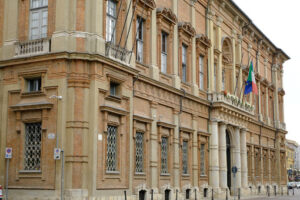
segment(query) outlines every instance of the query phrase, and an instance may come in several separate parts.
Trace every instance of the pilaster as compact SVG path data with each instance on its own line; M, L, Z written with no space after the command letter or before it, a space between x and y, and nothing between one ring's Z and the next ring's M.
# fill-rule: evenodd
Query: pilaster
M152 102L151 105L151 117L153 120L151 124L150 141L150 183L150 187L157 190L158 188L158 164L158 153L157 151L158 147L158 143L157 124L157 104L156 102Z
M199 96L199 90L197 82L197 73L196 66L197 68L196 61L196 39L194 36L192 39L192 79L193 89L193 93L195 96ZM195 13L194 0L191 0L191 4L190 8L191 12L191 23L194 28L195 26Z
M242 73L243 75L242 70L241 62L242 56L242 46L243 36L239 34L238 37L237 44L238 42L237 49L237 57L238 61L237 65L239 66L239 76L237 81L238 83L237 82L238 87L236 91L236 95L241 94L242 96L242 93L240 92L242 88L242 81L243 83L242 77ZM241 99L241 96L240 97Z
M241 155L241 176L242 188L248 188L248 173L247 156L246 138L246 131L245 129L241 129L240 145Z
M221 26L223 22L223 19L220 17L218 17L217 20L217 40L216 47L221 53L219 53L218 58L217 75L217 87L216 92L221 92L222 88L222 72L223 68L222 64L222 43L221 45L222 38L222 31Z
M180 186L180 177L181 177L179 168L180 166L180 149L179 138L180 130L179 132L180 122L180 117L179 111L175 110L173 110L173 121L175 126L174 130L173 145L173 166L172 164L174 175L173 184L174 188L179 188Z
M208 82L208 93L213 93L211 92L215 91L214 78L214 47L215 41L213 31L214 31L213 26L213 17L215 14L214 12L209 9L209 13L207 14L208 28L208 36L211 41L211 46L208 51L208 64L209 62L208 69L208 77L209 75Z
M232 30L232 80L230 88L231 88L231 93L233 93L235 89L236 85L236 57L236 31L234 30Z
M175 24L173 28L174 28L174 35L172 44L173 44L173 79L174 87L178 89L182 88L181 87L181 81L179 76L179 72L178 53L178 24ZM177 18L178 14L178 0L173 0L172 3L172 8L173 12L176 16Z
M274 119L275 119L274 123L276 127L279 127L279 110L278 93L278 78L277 80L278 72L277 74L278 70L278 64L274 64L272 67L272 74L273 72L272 76L273 80L272 81L275 86L274 97Z
M233 149L234 157L234 164L237 168L236 179L236 188L241 188L241 163L240 140L240 129L239 127L235 127L234 132L234 151Z
M151 68L150 66L151 77L156 80L159 80L159 68L157 65L157 26L156 13L156 9L153 9L151 12L151 40L150 38L151 42Z
M266 120L269 121L269 105L268 107L269 103L269 93L268 95L269 91L268 87L266 87L265 103L266 113Z
M198 127L198 122L196 116L193 116L192 125L194 130L193 135L192 148L193 156L192 167L193 185L194 187L198 187L198 152L198 135L197 131Z

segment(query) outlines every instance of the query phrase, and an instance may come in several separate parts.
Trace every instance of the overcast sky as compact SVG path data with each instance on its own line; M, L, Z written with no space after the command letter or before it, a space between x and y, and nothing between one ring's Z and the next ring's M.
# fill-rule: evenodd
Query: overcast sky
M279 48L281 48L291 59L284 63L284 87L286 94L284 100L285 108L285 120L287 127L288 135L287 133L287 138L297 141L300 145L300 66L300 0L233 0L248 16L257 27Z

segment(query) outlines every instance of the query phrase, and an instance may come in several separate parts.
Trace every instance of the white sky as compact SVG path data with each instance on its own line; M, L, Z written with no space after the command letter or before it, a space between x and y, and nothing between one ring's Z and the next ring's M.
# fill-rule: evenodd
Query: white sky
M287 138L297 141L300 145L300 130L299 132L300 124L300 1L298 0L233 0L248 16L252 21L276 46L284 51L291 59L284 63L284 87L286 94L284 99L285 119L288 133Z

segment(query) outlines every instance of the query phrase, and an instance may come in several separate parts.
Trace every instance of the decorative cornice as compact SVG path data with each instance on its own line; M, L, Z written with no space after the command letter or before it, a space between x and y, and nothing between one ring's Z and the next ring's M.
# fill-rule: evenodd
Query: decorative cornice
M170 22L174 25L177 23L177 18L176 16L170 8L158 8L156 9L157 17L160 17Z
M126 116L129 112L123 109L114 107L112 106L106 105L102 105L101 107L100 105L100 110L103 111L104 111L116 114L125 116L125 114Z
M157 124L157 126L160 126L172 129L176 127L176 125L166 122L160 121L158 121Z
M211 47L211 41L206 35L202 34L198 34L197 36L196 34L196 43L200 43L206 47L207 48Z
M196 33L195 29L194 28L191 24L192 23L186 22L179 22L178 25L178 29L179 31L183 31L184 32L192 37L194 37Z
M154 0L138 0L143 7L144 5L152 10L154 10L156 8L156 4Z
M27 103L13 105L9 107L14 111L21 111L34 110L51 109L53 106L53 104L49 102L45 101L41 102Z

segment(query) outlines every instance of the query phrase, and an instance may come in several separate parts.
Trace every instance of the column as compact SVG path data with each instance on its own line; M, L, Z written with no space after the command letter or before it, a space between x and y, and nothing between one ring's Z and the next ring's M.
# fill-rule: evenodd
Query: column
M240 147L241 153L241 176L242 188L248 188L248 171L247 158L247 154L246 137L246 129L241 129Z
M273 84L275 85L274 98L274 123L277 128L280 127L279 120L279 112L278 95L278 81L277 76L278 76L277 72L279 67L278 68L278 64L276 64L272 66L273 78Z
M192 182L194 187L198 187L198 152L198 131L197 133L198 127L197 116L195 115L193 115L192 124L194 130L193 134L192 149L193 155L192 170L192 174L193 182Z
M226 145L226 129L227 125L225 123L221 122L219 128L219 156L220 174L219 173L220 181L220 186L222 189L226 189L227 187L227 170L231 170L232 169L227 169L227 162Z
M220 17L218 17L217 20L217 42L216 47L221 53L219 53L218 58L217 75L217 87L216 92L221 92L222 88L222 57L222 43L221 45L222 38L222 33L221 26L223 22L223 19Z
M267 85L266 90L265 104L266 112L265 110L266 114L266 119L268 124L269 122L269 105L268 107L269 103L268 101L269 101L268 87Z
M175 189L180 187L180 178L181 176L179 168L180 168L180 149L179 138L180 130L179 132L180 123L180 119L179 121L180 116L179 111L174 109L173 112L173 118L174 124L176 127L174 128L173 143L173 147L172 145L173 151L173 173L174 171L173 185Z
M179 71L178 54L178 24L175 24L174 26L174 30L173 45L173 79L174 87L178 89L182 88L181 87L181 80L179 76ZM178 15L178 0L173 0L172 9L177 18Z
M192 39L192 79L193 89L193 93L195 96L199 96L199 90L196 77L197 77L197 72L196 67L197 69L196 58L196 39L194 36ZM195 9L194 5L196 1L194 0L190 0L191 2L191 21L192 26L195 27Z
M211 46L208 51L208 64L209 62L208 69L208 93L212 93L213 92L215 87L214 84L214 42L215 44L214 38L213 31L213 17L215 13L209 9L207 16L208 26L208 36L211 41Z
M259 120L262 121L263 121L263 116L261 112L261 109L263 100L261 98L261 81L259 81L257 82L258 92L258 98L259 102L258 107L259 111L258 109Z
M236 31L234 30L232 30L232 57L233 55L232 60L232 78L231 89L230 93L233 93L235 89L236 85L236 80L237 82L236 77L236 47L235 49L236 42L236 38L235 40L236 35Z
M158 142L157 125L157 104L156 102L152 102L151 105L151 117L153 120L151 124L150 139L150 187L156 191L155 194L158 190L158 166L158 151L159 145L158 147Z
M271 177L271 170L272 172L271 165L271 153L269 148L268 151L268 167L267 165L268 169L268 179L270 184L272 182Z
M151 12L151 37L150 35L151 45L151 62L150 66L151 65L150 69L151 77L156 80L159 80L159 68L157 65L157 28L156 13L156 9L153 9Z
M234 131L234 147L233 151L235 164L234 164L237 168L236 179L235 186L236 188L240 188L241 186L241 163L240 146L240 128L238 127L236 127Z
M213 119L210 123L211 130L210 143L210 167L209 172L210 170L210 176L209 180L210 184L213 188L219 188L219 164L218 139L218 124L217 120Z

